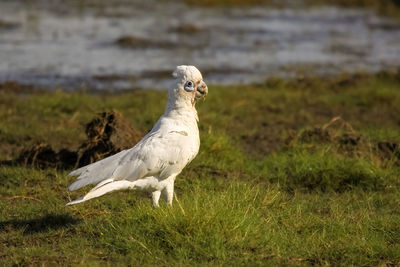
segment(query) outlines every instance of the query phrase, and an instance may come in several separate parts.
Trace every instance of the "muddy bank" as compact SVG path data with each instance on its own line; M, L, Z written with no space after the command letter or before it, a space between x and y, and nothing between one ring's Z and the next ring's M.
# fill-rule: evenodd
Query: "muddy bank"
M145 39L129 35L127 36L122 36L118 38L115 42L115 44L123 48L140 49L146 49L144 48L151 49L160 49L162 48L167 49L171 49L175 47L176 46L174 43L165 41L156 41L149 39Z
M296 8L246 7L206 8L181 2L150 1L136 1L120 1L112 5L105 2L71 4L66 2L41 2L33 9L22 1L5 1L0 11L3 23L0 38L0 82L15 81L40 87L76 90L91 88L102 90L118 90L136 88L166 89L172 76L147 76L142 74L156 72L171 72L177 64L193 64L203 71L208 84L247 84L263 81L270 76L292 77L302 73L324 75L360 71L372 72L400 67L400 24L396 21L381 17L370 11L329 7L307 8ZM93 77L120 77L112 81Z

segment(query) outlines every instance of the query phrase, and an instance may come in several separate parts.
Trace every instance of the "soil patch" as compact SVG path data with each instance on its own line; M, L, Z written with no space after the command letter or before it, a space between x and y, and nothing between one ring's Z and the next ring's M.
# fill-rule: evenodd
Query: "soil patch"
M47 168L70 168L74 166L77 160L77 153L66 149L63 149L57 152L48 144L44 142L38 142L28 148L23 150L20 154L16 161L21 164L26 166L38 168L42 169Z
M65 169L84 166L124 150L132 147L142 138L143 134L134 128L128 120L120 113L116 111L108 111L99 114L91 121L86 126L86 132L88 139L82 143L77 151L71 151L67 149L62 149L57 152L48 144L44 142L37 143L22 151L16 161L16 162L27 166L39 168L47 168L51 167Z
M288 138L287 143L290 146L297 142L300 143L317 143L315 144L324 143L331 144L337 148L338 152L352 156L366 156L373 155L383 161L392 160L397 164L400 165L400 142L380 141L369 140L361 134L356 132L349 123L345 121L340 117L336 117L321 127L315 127L310 130L306 130Z

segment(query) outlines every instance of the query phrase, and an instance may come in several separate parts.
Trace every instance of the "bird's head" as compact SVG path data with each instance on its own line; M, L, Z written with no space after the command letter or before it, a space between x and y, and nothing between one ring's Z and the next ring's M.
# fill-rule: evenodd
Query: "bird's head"
M204 99L208 92L208 88L206 84L203 80L202 76L200 72L196 67L192 66L181 65L176 67L175 71L174 71L172 76L176 78L176 82L173 87L169 91L169 100L182 104L194 106L197 100Z

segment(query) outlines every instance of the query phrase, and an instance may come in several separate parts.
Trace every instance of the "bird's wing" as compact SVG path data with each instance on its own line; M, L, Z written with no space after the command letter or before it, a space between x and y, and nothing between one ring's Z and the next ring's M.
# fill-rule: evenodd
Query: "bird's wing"
M67 188L71 191L76 190L89 184L96 184L106 179L111 177L113 172L117 168L119 163L124 156L128 154L131 149L127 150L124 150L114 155L93 163L80 168L68 174L68 176L75 176L79 175L76 181Z
M79 175L76 181L68 187L69 190L75 190L87 185L99 183L107 179L120 180L126 180L133 181L144 177L157 175L161 180L175 173L180 172L187 163L193 158L190 148L190 143L187 137L171 132L163 135L157 132L143 138L140 142L131 149L122 151L117 154L79 169L70 173L69 176Z

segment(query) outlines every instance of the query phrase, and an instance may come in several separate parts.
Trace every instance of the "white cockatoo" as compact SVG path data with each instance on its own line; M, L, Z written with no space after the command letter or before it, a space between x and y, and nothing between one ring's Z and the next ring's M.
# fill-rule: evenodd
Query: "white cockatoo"
M168 91L168 100L165 111L152 130L131 149L124 150L114 155L71 172L68 176L78 176L77 180L67 188L71 191L76 190L90 184L97 185L86 194L86 195L67 204L72 205L101 196L112 191L126 189L135 189L151 191L153 205L157 207L161 193L168 204L172 206L175 179L185 166L194 159L198 152L200 144L198 125L198 116L194 105L198 99L204 98L208 91L207 86L203 80L200 72L195 66L177 66L173 74L177 81Z

